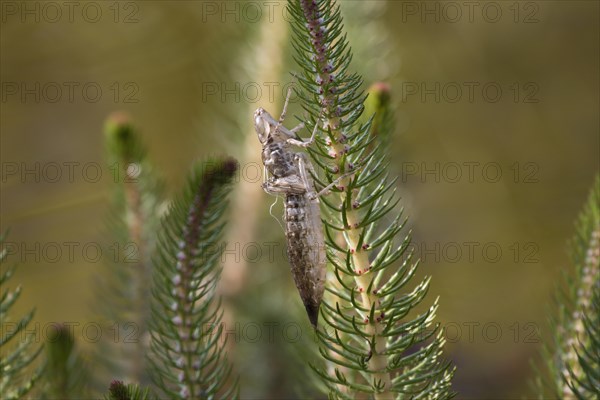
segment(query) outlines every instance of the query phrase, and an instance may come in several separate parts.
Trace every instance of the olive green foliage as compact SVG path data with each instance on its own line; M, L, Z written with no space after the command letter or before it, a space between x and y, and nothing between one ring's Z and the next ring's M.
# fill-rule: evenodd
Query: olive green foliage
M27 328L34 314L33 310L16 321L9 312L21 294L20 286L13 290L7 289L5 285L15 272L15 266L4 269L9 250L4 246L6 233L0 236L0 265L3 269L0 273L0 284L2 289L0 301L0 319L2 335L0 339L0 391L3 399L18 399L30 392L38 380L43 368L38 368L32 373L32 365L43 348L34 342L35 333L28 333Z
M46 339L46 356L47 360L44 378L46 385L43 390L43 394L44 398L55 399L74 399L88 397L90 395L86 392L89 375L88 367L83 359L79 350L76 345L72 330L66 325L56 324Z
M231 369L224 352L224 343L220 343L222 311L214 291L220 275L221 242L224 225L222 218L227 206L226 198L230 190L229 186L237 169L237 162L230 160L207 160L195 166L185 191L171 206L163 222L159 237L158 251L155 257L151 327L151 354L148 360L152 363L153 381L167 397L173 399L231 397L237 395L237 384L227 384Z
M538 370L537 384L540 397L544 397L544 390L556 397L563 398L591 399L600 397L600 176L598 176L592 188L587 202L576 223L575 235L570 243L570 253L573 270L569 271L564 280L564 287L559 290L556 300L558 314L551 322L554 339L552 344L543 347L544 367L551 379L543 379L544 371Z
M128 337L129 332L135 331L135 340L108 340L112 335L103 335L104 340L94 347L97 367L94 374L96 390L104 390L109 379L120 378L146 384L150 382L145 357L147 346L145 339L148 335L147 323L150 313L150 293L152 266L151 258L156 246L156 232L159 226L165 200L163 185L147 155L147 151L137 128L126 114L116 113L110 115L105 124L105 144L107 163L112 173L112 199L110 212L106 222L107 230L105 234L106 254L116 253L115 257L106 258L101 272L94 287L96 298L93 307L102 318L108 321L107 326L116 326L118 338Z

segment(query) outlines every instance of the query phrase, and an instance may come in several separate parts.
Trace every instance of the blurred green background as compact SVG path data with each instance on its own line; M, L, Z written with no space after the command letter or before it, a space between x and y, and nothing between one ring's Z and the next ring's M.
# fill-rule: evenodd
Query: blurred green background
M73 10L63 3L2 1L0 80L3 86L0 112L2 181L0 230L10 228L14 262L21 266L12 284L23 283L24 292L17 308L21 313L35 305L37 326L64 321L84 323L96 320L90 311L94 278L102 263L93 261L95 244L107 239L102 234L113 179L112 170L105 164L102 131L105 118L114 110L130 113L149 148L149 155L166 180L169 194L178 193L193 160L212 154L230 154L241 160L243 173L232 199L229 252L224 256L228 321L238 340L230 340L230 352L241 378L244 398L293 398L293 386L304 385L290 355L302 351L301 341L285 340L285 324L300 324L304 339L311 336L283 254L283 232L267 211L274 199L263 193L255 174L259 145L252 131L252 111L261 105L277 115L295 67L289 42L283 2L218 2L204 1L74 2ZM561 271L570 268L565 243L573 235L573 224L599 168L599 3L594 1L452 2L340 1L354 55L353 68L364 76L365 87L379 80L390 84L397 121L390 152L417 253L422 259L421 275L433 275L428 304L441 295L438 319L447 329L446 354L458 367L454 382L460 398L512 399L533 396L526 383L533 376L529 364L550 334L546 320ZM259 326L262 337L249 339L248 322ZM275 242L276 256L270 259L265 243ZM300 105L294 101L289 115L301 115ZM247 245L258 241L259 255ZM80 333L84 346L94 345Z

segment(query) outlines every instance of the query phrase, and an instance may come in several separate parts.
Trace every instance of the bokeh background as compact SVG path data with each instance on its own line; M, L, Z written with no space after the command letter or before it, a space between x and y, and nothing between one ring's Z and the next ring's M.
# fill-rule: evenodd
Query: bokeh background
M103 123L112 111L125 111L133 118L171 195L178 192L193 161L208 155L229 154L239 159L243 168L231 200L229 251L224 258L223 292L232 337L230 355L241 378L243 398L294 398L294 387L305 385L292 360L303 341L288 340L297 326L305 339L311 334L285 262L283 232L268 210L274 199L261 192L258 145L252 129L252 111L261 105L277 115L296 66L293 60L283 2L188 1L76 2L72 9L62 3L2 1L0 80L2 84L0 117L2 177L1 181L0 230L10 229L10 240L18 251L11 259L20 266L14 282L25 287L17 312L37 307L35 322L40 329L53 322L78 322L80 328L95 318L92 313L94 277L102 263L93 261L95 244L106 240L102 233L114 177L104 158ZM396 122L390 152L417 253L422 259L420 276L433 275L428 304L440 295L439 322L447 328L446 356L458 367L454 383L461 399L513 399L534 396L527 383L533 375L529 364L549 337L547 318L560 272L570 268L565 244L573 233L573 224L599 168L599 3L594 1L510 1L482 2L340 1L354 55L353 68L364 76L365 87L382 80L390 86ZM80 329L77 338L84 349L94 346ZM289 115L301 114L299 103L293 101ZM275 243L272 258L265 243ZM68 250L71 242L77 243L71 256Z

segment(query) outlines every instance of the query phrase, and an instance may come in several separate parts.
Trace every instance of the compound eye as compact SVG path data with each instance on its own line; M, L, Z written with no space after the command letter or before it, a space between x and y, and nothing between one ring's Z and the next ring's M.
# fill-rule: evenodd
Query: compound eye
M255 129L258 135L261 142L263 142L266 140L267 132L267 124L265 120L265 119L260 116L256 116L254 121L255 125Z
M255 121L254 121L257 132L260 130L263 132L264 132L264 126L263 119L262 117L257 115L255 118Z

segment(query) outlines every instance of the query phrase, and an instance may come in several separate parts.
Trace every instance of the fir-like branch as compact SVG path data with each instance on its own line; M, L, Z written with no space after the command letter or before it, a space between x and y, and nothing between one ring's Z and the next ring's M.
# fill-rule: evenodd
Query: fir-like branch
M162 184L146 155L146 150L136 129L128 116L121 113L114 113L107 119L105 127L105 141L109 167L113 175L113 193L112 210L108 224L110 240L104 253L114 255L111 259L106 259L106 269L99 282L95 306L102 315L110 321L107 325L117 330L116 335L120 338L126 337L133 330L136 335L135 340L117 340L97 346L98 357L104 362L107 374L95 374L99 384L103 387L106 379L116 377L126 378L145 384L149 382L145 357L147 349L147 324L150 314L151 255L154 251L156 242L156 232L159 226L163 201L163 191Z
M600 176L597 176L587 202L577 222L575 235L570 244L571 259L574 269L572 277L566 280L566 292L562 292L557 296L556 303L560 306L558 316L551 324L555 333L554 346L545 346L544 351L545 360L552 379L544 384L541 374L538 370L538 389L541 396L545 387L554 396L567 399L581 399L600 398Z
M54 329L47 339L46 345L46 351L47 361L45 375L46 386L44 390L45 398L54 399L79 399L88 397L85 391L88 377L88 369L82 358L77 350L74 338L68 327L64 325L56 325Z
M349 71L352 54L344 33L339 7L333 1L292 0L288 4L294 36L295 58L301 68L298 80L302 88L299 94L310 117L304 123L310 131L317 123L320 134L313 149L308 148L315 163L326 168L324 180L315 177L318 183L324 186L348 171L355 171L354 176L343 179L337 190L338 202L323 197L327 217L325 221L329 260L334 268L335 281L328 281L327 295L321 309L323 331L318 333L322 355L327 361L328 371L314 367L327 385L332 397L353 398L358 393L366 393L378 398L423 398L440 399L452 397L449 384L454 371L441 358L444 340L434 320L438 300L422 315L412 315L411 310L421 302L428 289L429 277L425 279L411 291L406 288L417 268L409 249L410 236L400 237L405 221L396 207L398 202L393 183L386 170L385 156L379 138L389 126L378 123L376 135L371 130L373 119L362 120L365 97L361 89L362 77Z
M142 389L136 385L132 384L125 385L122 381L115 380L110 384L108 396L104 396L104 400L148 400L152 399L149 392L149 388Z
M237 394L236 384L227 386L227 381L231 370L220 342L222 326L220 322L222 317L219 300L215 295L215 289L220 273L220 257L222 249L223 214L227 208L227 196L230 191L229 185L237 169L237 163L233 160L207 160L195 167L182 196L174 202L162 224L155 260L151 330L151 355L149 359L152 364L154 382L169 399L212 398L220 396L228 398ZM218 325L216 331L209 328Z
M0 339L0 392L3 399L19 399L30 392L42 374L43 366L33 370L32 365L44 347L34 344L35 335L26 330L34 315L33 310L17 321L13 321L9 312L21 293L21 287L11 290L5 288L6 282L14 275L15 267L10 267L0 272L0 286L1 290L0 307L0 324L2 335ZM4 267L8 254L8 249L4 246L6 234L0 235L0 267Z

